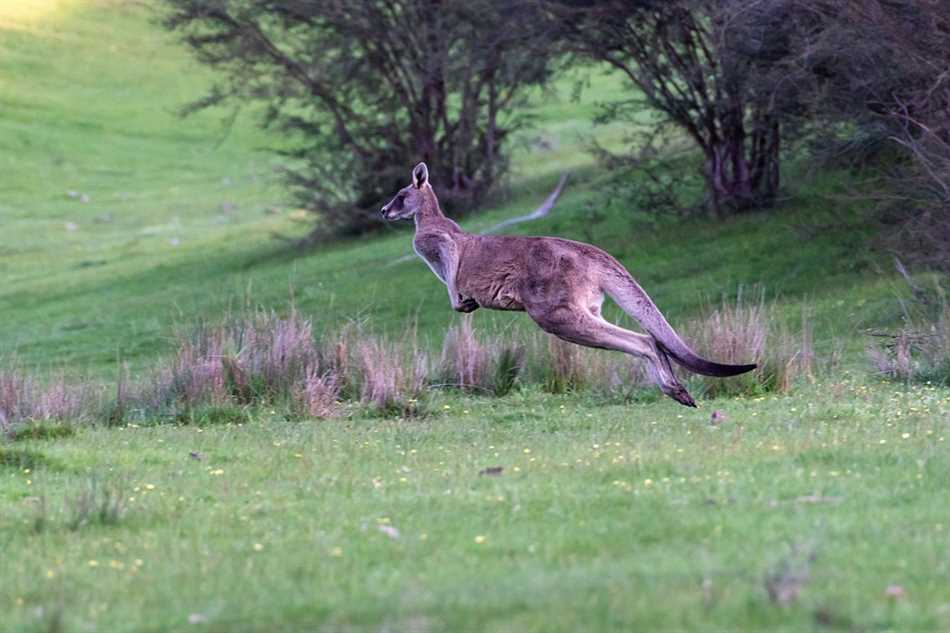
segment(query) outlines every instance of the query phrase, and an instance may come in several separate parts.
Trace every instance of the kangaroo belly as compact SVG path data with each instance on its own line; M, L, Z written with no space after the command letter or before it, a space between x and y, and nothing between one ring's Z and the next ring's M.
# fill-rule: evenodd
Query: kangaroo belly
M492 275L480 275L476 274L460 281L458 285L459 292L465 297L472 297L481 307L491 309L520 311L524 310L516 280L507 275L496 276Z

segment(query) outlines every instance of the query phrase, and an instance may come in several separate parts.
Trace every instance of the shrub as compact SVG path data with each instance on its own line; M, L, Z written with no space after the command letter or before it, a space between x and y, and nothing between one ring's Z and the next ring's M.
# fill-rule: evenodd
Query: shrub
M276 0L269 2L249 1L165 0L164 25L179 34L201 62L217 70L218 83L206 97L192 104L188 111L221 104L261 103L264 125L283 137L284 152L290 159L283 168L298 203L316 214L314 237L379 229L377 209L405 183L408 168L420 159L428 161L444 203L463 208L479 201L506 172L508 149L515 132L528 121L516 113L531 87L544 83L557 53L541 23L539 4L496 0L448 0L435 4L402 0L378 2Z

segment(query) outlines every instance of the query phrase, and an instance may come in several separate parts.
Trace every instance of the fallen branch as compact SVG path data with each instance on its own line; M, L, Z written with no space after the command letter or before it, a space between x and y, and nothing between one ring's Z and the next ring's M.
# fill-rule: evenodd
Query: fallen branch
M553 208L568 178L568 173L563 173L560 178L555 188L538 208L528 214L514 217L496 224L481 232L482 235L494 233L504 228L517 224L539 219L548 215Z

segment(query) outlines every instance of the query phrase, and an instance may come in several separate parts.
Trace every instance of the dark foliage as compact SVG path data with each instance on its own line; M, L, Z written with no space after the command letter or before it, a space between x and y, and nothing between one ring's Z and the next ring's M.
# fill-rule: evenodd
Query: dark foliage
M482 197L506 169L504 143L522 122L514 113L525 88L547 78L550 52L537 44L541 24L536 3L495 0L319 0L216 0L166 0L165 26L181 35L200 61L220 71L221 81L207 97L191 106L193 110L228 101L257 101L266 105L265 123L291 138L287 176L301 204L318 215L316 235L358 233L376 226L376 213L384 200L405 183L407 166L426 160L448 206L467 207Z
M883 190L875 190L873 195L883 202L888 247L901 251L907 261L950 270L950 58L950 3L945 0L922 2L914 0L783 0L766 4L771 12L782 18L769 33L769 45L754 53L761 65L770 67L772 90L777 99L805 104L812 160L819 164L835 163L877 171L882 177Z
M642 1L611 0L603 1L564 0L547 4L566 49L584 58L607 63L628 77L636 89L636 96L611 106L605 117L635 121L646 105L662 113L701 149L704 160L703 174L707 195L706 205L714 215L772 204L779 189L782 110L787 104L776 102L770 82L757 79L765 72L758 48L765 43L771 23L780 18L745 0L713 1L696 0Z

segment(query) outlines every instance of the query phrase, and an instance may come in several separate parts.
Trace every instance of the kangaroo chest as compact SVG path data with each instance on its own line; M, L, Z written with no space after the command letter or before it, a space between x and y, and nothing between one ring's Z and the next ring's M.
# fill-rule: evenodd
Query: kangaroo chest
M413 249L420 258L423 259L435 275L444 283L447 281L447 275L450 271L446 271L446 258L445 249L452 245L446 243L446 239L439 236L427 235L417 236L413 241Z

